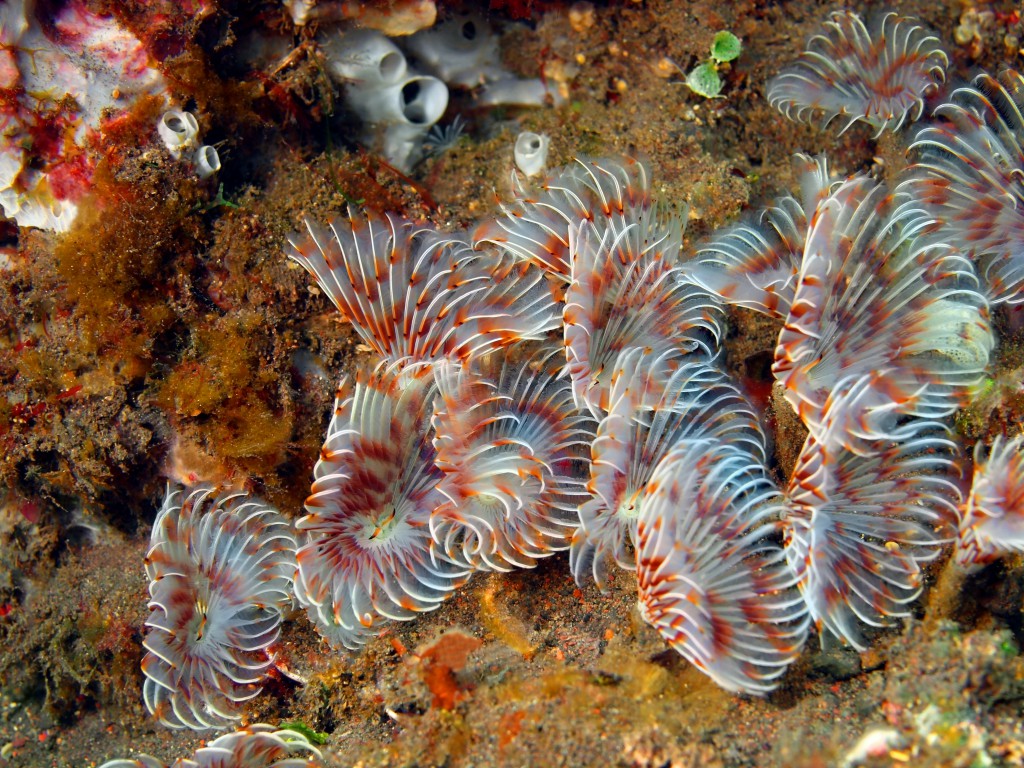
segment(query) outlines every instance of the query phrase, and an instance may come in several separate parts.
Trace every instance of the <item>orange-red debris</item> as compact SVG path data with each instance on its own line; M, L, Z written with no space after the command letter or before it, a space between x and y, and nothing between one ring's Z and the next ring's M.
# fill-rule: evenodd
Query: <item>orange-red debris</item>
M460 629L452 629L445 632L432 643L418 650L416 655L421 659L420 674L433 696L432 706L447 710L453 709L456 703L462 698L463 692L455 673L464 668L470 653L482 645L482 641Z

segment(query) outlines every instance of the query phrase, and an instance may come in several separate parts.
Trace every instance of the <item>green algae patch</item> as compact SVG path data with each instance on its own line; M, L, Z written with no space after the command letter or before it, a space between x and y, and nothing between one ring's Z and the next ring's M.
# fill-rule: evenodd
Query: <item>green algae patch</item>
M301 722L294 721L292 722L284 722L280 724L279 728L293 731L302 735L310 742L316 745L324 745L327 741L330 734L316 731Z

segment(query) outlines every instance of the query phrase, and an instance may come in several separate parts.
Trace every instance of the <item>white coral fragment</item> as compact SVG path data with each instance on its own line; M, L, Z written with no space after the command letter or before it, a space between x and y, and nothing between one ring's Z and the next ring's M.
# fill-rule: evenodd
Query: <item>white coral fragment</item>
M93 148L107 121L123 113L142 95L165 96L165 83L160 73L149 65L148 54L139 40L113 16L94 13L80 3L58 4L57 8L38 7L24 0L11 0L0 5L0 86L10 96L0 108L0 208L20 225L62 232L68 230L76 217L78 203L89 189L96 158ZM45 132L56 137L55 141L41 143L32 138Z

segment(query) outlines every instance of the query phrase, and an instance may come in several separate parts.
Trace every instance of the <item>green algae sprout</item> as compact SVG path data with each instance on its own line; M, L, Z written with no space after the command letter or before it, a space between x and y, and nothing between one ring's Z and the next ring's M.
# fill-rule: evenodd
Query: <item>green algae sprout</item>
M715 36L710 47L710 59L700 64L691 71L686 79L686 85L694 92L706 98L713 98L719 95L723 86L719 71L720 66L737 58L742 50L742 44L738 37L728 31L720 31Z
M712 59L719 64L733 61L740 55L742 48L742 44L738 37L728 31L720 31L715 35L710 50Z
M723 86L722 81L713 62L709 61L701 64L689 73L686 79L687 86L696 93L707 98L713 98L719 95Z

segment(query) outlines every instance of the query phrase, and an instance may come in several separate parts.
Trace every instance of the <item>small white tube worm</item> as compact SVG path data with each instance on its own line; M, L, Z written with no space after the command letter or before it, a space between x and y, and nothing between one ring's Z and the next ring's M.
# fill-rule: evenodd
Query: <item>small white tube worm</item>
M407 61L402 53L392 41L379 32L367 29L359 29L344 35L331 35L321 46L326 58L326 68L330 76L341 84L362 89L375 89L392 86L404 79L407 73Z
M509 73L501 68L498 41L487 21L479 14L471 13L454 16L429 29L420 31L408 38L404 45L412 52L423 65L445 82L454 86L476 87L487 81L510 77Z
M203 145L197 149L193 157L193 161L197 174L201 179L205 179L211 176L221 169L221 164L217 150L213 146L207 145Z
M529 177L535 176L543 170L546 164L550 140L548 136L527 131L523 131L518 135L514 145L514 161L517 168L524 174Z
M195 116L188 112L176 110L169 110L162 115L157 126L158 135L173 157L177 159L194 143L198 135L198 124Z
M488 84L482 90L477 100L477 104L481 106L509 105L528 106L543 106L547 103L547 97L551 97L553 104L558 105L565 101L555 88L550 88L539 78L522 79L509 77Z

